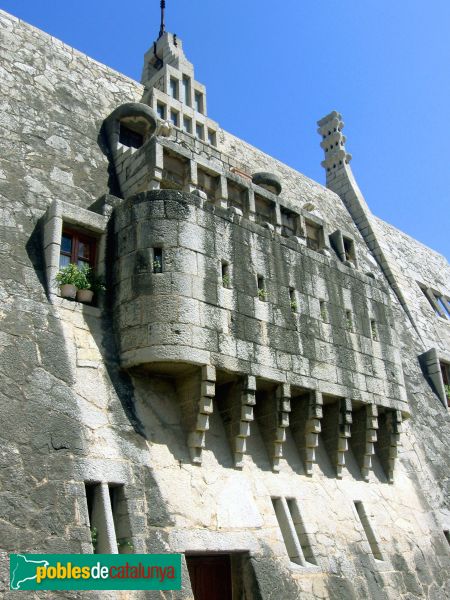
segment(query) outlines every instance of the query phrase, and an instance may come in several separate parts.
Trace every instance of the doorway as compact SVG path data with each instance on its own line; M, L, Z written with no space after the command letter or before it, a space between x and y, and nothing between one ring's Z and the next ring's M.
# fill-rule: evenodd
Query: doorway
M213 554L211 555L194 555L186 556L186 560L190 578L191 585L195 600L232 600L233 596L232 592L231 561L230 555L222 554Z

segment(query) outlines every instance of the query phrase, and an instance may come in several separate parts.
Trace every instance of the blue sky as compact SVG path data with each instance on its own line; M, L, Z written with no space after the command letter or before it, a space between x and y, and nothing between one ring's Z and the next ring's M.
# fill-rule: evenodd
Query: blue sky
M346 124L347 150L353 155L352 170L373 213L450 258L450 192L448 140L450 100L450 2L446 0L361 0L289 0L274 2L267 0L229 0L225 1L167 0L167 28L183 39L185 52L196 68L196 78L208 87L208 114L224 128L321 183L325 180L315 121L334 109L342 113ZM100 61L135 79L140 79L143 55L157 34L159 27L159 0L77 0L72 2L57 0L0 0L1 8L46 31Z

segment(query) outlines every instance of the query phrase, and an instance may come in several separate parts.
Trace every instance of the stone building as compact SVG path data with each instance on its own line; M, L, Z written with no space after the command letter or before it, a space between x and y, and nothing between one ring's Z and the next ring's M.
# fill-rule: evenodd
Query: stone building
M450 598L449 416L450 336L450 267L445 258L372 215L352 173L340 114L333 112L318 122L327 186L315 182L228 133L207 115L206 88L196 80L180 39L164 30L145 56L142 83L134 82L4 12L0 12L0 203L1 219L0 400L0 590L3 598L17 597L8 590L7 564L9 552L86 553L183 553L183 590L175 593L101 593L101 597L256 600L429 598L434 600ZM61 264L85 262L105 277L107 290L88 305L60 297L54 278ZM78 598L82 595L66 591L51 597Z

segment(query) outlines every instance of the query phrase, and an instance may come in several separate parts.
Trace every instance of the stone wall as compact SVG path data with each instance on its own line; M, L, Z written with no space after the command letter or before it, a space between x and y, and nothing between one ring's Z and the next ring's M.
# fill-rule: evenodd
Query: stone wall
M256 420L248 422L247 449L237 470L223 417L227 408L221 394L210 417L201 466L192 462L180 400L199 374L184 373L185 387L173 376L146 370L126 372L120 368L120 354L113 331L116 324L109 307L114 289L109 289L104 308L90 308L63 299L50 303L46 293L41 218L54 199L88 209L103 193L116 191L100 133L102 122L117 105L141 98L142 87L16 19L0 12L0 87L2 95L0 173L1 243L2 263L0 287L1 393L0 464L0 591L5 599L16 596L7 590L8 552L92 552L84 482L124 483L135 552L182 551L219 551L249 554L248 573L245 578L247 598L448 598L449 548L442 532L448 525L448 418L422 374L417 359L420 345L407 328L406 319L394 296L390 303L400 346L411 418L405 425L404 442L392 485L376 453L366 482L358 464L358 454L350 445L339 481L321 435L317 436L316 459L308 476L293 432L287 427L283 456L275 473L265 441L264 414L267 390L256 390ZM225 152L236 152L252 172L265 167L282 175L287 200L294 203L304 199L313 202L324 219L354 236L361 256L361 273L357 274L328 257L299 253L310 275L306 282L298 275L304 293L314 299L325 269L337 281L373 291L377 298L360 293L361 303L379 301L383 315L388 304L383 282L366 282L363 273L371 269L379 280L383 279L338 196L223 132ZM290 561L270 498L295 499L304 523L304 533L316 564L304 567ZM383 561L376 561L353 502L362 501L382 549ZM132 594L137 598L193 598L185 569L183 589L179 594ZM271 250L283 246L249 227L249 231ZM236 225L222 216L215 218L230 230ZM248 380L239 392L251 396L252 382ZM214 384L219 391L232 383L220 378ZM54 597L75 598L81 594L64 592ZM213 373L201 373L202 380L212 383ZM277 397L287 404L286 389ZM285 243L286 253L298 252ZM101 598L123 596L102 593ZM395 334L386 332L386 343ZM92 592L82 597L100 597Z

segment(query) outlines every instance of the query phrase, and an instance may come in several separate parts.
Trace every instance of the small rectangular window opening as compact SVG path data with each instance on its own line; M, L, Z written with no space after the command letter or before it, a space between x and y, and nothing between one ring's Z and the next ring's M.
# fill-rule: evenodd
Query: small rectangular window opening
M295 290L294 288L289 288L290 307L292 312L297 312L298 306Z
M173 125L177 127L179 126L179 112L175 110L172 109L170 112L170 119Z
M162 248L154 248L153 251L153 273L157 274L163 272L163 252Z
M203 99L203 95L200 91L195 91L195 96L194 94L195 102L195 110L198 112L203 114L204 110Z
M353 318L352 313L350 310L346 310L346 327L347 331L352 332L353 332Z
M264 301L268 300L267 299L267 293L265 284L265 280L263 276L258 275L257 280L257 291L259 300Z
M371 549L373 556L378 560L383 560L383 558L379 544L377 540L373 529L368 517L364 506L361 501L353 501L360 521L366 535L367 540Z
M183 119L183 127L184 131L190 134L192 134L192 119L186 116L184 116Z
M203 124L197 123L196 126L196 135L199 139L204 140L204 128Z
M118 550L120 554L129 554L133 552L134 546L132 541L129 518L127 503L125 495L125 490L123 485L109 485L109 492L115 531Z
M178 90L178 80L174 78L171 77L170 80L170 93L172 97L173 98L177 100L178 100L179 95Z
M350 262L354 264L355 266L356 262L356 258L354 244L353 240L349 238L343 237L343 244L344 248L345 260Z
M210 145L215 146L217 145L216 133L214 130L208 129L208 141Z
M320 312L320 316L322 320L323 321L327 321L327 313L326 302L323 300L319 300Z
M372 340L377 341L379 340L378 330L376 321L372 319L370 322L371 334Z
M158 102L157 105L157 112L160 119L165 120L166 118L166 105L162 103Z
M190 79L187 75L183 75L183 83L184 97L184 101L187 106L191 106L191 94L190 83Z
M222 286L225 288L230 288L231 284L230 273L230 266L228 262L222 261L221 266L221 270Z

